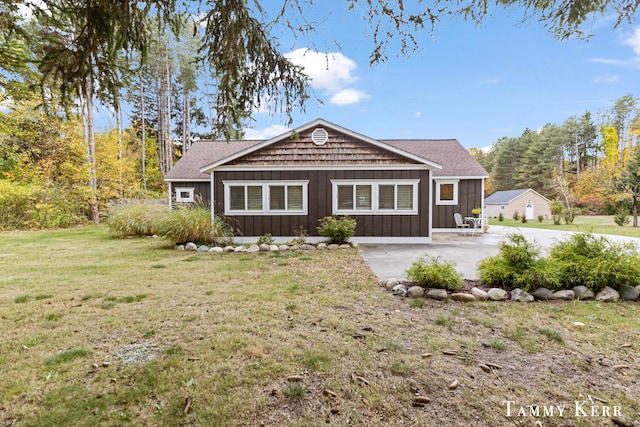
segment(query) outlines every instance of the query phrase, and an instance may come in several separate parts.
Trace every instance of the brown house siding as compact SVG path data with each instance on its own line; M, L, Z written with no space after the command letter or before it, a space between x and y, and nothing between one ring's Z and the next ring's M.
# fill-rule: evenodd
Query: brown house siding
M269 233L275 236L292 236L297 235L301 226L309 236L317 236L318 219L332 215L332 189L331 180L336 179L358 180L407 179L420 179L419 190L419 215L352 215L357 222L356 237L429 237L429 193L428 184L429 172L425 170L377 170L373 171L357 170L318 170L288 171L215 171L215 210L217 214L224 214L224 190L223 181L250 180L266 181L271 180L309 180L308 191L308 215L256 216L233 216L228 218L235 228L245 236L258 236Z
M472 216L471 210L476 207L482 207L483 202L482 183L482 179L465 179L458 182L458 205L436 205L435 190L437 184L435 180L432 193L434 214L432 224L433 228L456 228L454 217L454 213L460 213L464 216Z
M171 182L171 191L172 203L176 203L176 188L187 188L194 187L194 197L196 198L196 202L202 202L205 207L210 207L210 182L194 181L196 182Z

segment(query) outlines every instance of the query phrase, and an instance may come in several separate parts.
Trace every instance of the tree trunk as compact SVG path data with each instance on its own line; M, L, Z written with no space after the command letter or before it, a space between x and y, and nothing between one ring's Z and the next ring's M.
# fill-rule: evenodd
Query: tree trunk
M121 200L124 196L123 169L123 134L124 132L123 127L122 108L120 100L118 98L116 107L117 109L117 116L118 138L118 163L119 185L119 196Z
M146 171L146 133L145 110L144 87L143 73L141 67L140 72L140 91L141 113L141 139L142 137L141 146L141 175L143 187L143 193L146 199L147 186Z
M93 80L92 76L88 76L82 88L84 97L83 120L85 134L86 150L86 158L89 175L90 198L89 203L89 219L97 225L99 222L99 211L97 193L97 176L95 152L95 137L94 118L93 95Z
M632 195L632 203L633 227L638 227L638 193L634 192Z

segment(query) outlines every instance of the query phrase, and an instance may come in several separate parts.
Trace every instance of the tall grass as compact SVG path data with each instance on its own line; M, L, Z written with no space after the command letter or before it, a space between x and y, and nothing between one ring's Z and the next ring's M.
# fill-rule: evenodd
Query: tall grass
M164 214L155 221L154 226L157 235L161 235L177 243L195 242L196 243L209 243L221 241L228 239L232 237L232 233L231 229L223 219L216 216L212 222L210 209L200 206L186 207L173 210Z
M112 212L107 220L107 224L111 233L115 236L119 237L132 236L146 236L156 234L154 228L154 222L168 211L165 205L129 204L117 209Z

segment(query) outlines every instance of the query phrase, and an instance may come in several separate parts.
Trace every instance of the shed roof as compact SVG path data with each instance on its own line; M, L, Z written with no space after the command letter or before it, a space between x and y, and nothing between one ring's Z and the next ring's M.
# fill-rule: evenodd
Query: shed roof
M510 190L498 191L489 196L484 200L484 204L507 204L528 192L532 192L547 200L547 198L541 195L531 188L521 189Z

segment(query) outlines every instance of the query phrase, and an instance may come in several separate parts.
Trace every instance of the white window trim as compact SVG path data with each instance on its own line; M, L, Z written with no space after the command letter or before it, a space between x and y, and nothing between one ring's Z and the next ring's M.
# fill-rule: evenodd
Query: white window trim
M178 203L189 203L194 202L194 197L195 188L193 187L175 187L175 201ZM181 197L181 192L188 192L190 196L186 197Z
M224 189L224 214L230 216L262 216L285 215L308 215L308 180L295 181L271 180L243 180L241 181L223 181ZM283 186L302 186L302 200L303 210L270 210L269 187L274 185ZM230 203L230 186L262 186L262 210L232 210Z
M332 185L332 211L333 215L417 215L419 202L419 179L400 180L344 180L336 179L331 181ZM413 210L382 209L378 208L379 185L413 185ZM372 189L372 199L371 204L372 208L368 210L354 209L347 210L338 208L338 185L371 185ZM397 204L397 192L395 204Z
M449 179L447 180L435 180L436 184L436 205L458 205L458 186L459 180L453 180ZM443 184L453 184L453 200L441 200L440 195L440 186Z

